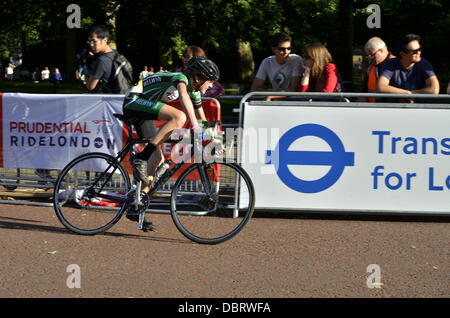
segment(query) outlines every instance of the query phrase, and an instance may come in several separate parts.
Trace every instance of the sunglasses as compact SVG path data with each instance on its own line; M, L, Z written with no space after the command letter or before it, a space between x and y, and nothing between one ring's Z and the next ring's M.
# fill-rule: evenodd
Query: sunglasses
M367 54L367 58L369 59L373 59L376 55L376 54L382 50L383 49L379 49L377 50L373 53L371 54Z
M418 47L420 48L414 50L406 49L403 51L406 53L413 54L417 54L418 52L422 52L422 47Z
M290 51L291 49L291 47L278 47L277 49L282 52L286 51Z

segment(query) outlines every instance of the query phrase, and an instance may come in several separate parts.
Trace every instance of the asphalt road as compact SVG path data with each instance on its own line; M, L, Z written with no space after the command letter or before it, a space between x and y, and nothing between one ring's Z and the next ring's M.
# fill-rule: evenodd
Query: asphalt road
M381 298L386 297L431 297L446 298L450 296L449 246L450 236L448 218L375 217L319 216L304 215L291 218L262 214L256 215L242 232L230 241L218 245L208 246L191 243L178 232L169 215L154 215L153 219L160 229L153 233L138 232L135 223L124 218L106 233L94 236L82 236L71 233L60 224L51 207L7 205L1 204L0 209L0 297L162 297L167 298L202 297L226 298L233 297L254 298L347 297Z

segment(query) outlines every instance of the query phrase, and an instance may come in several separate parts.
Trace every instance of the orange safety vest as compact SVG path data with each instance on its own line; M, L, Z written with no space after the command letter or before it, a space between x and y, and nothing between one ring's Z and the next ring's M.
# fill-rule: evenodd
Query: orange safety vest
M366 69L368 80L368 85L367 83L368 88L368 92L376 92L377 90L377 78L378 80L377 71L377 66L373 65L371 65ZM372 97L367 99L370 102L376 102L375 98ZM395 58L396 56L389 54L388 58L387 59Z

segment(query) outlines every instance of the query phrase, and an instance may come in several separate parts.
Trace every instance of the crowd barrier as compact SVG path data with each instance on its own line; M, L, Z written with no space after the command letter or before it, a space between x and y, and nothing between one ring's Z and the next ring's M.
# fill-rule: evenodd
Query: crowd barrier
M255 184L256 199L255 208L259 210L294 211L318 211L344 213L450 215L450 95L412 95L341 93L274 93L253 92L241 98L239 127L242 128L239 137L238 159ZM375 103L363 102L369 97L398 99L398 102ZM266 95L288 96L287 100L263 101ZM411 99L422 99L419 103L405 102ZM428 102L422 103L425 96Z
M250 175L255 185L257 210L296 211L320 211L340 213L386 213L442 215L450 215L450 138L448 126L450 119L450 95L426 95L427 103L422 102L425 95L368 94L356 93L292 93L255 92L242 96L224 96L220 98L239 100L239 124L228 128L237 130L237 159ZM124 138L119 121L111 115L121 111L123 95L68 95L0 94L1 129L0 162L0 184L6 190L0 194L0 203L49 205L54 179L62 167L72 158L86 152L99 151L115 154L122 146ZM220 103L214 99L204 99L204 108L210 107L209 120L221 119ZM397 99L400 102L363 102L369 97ZM288 96L287 99L268 101L263 100L268 95ZM421 99L421 103L405 103L411 99Z
M115 156L122 147L126 138L124 126L113 114L122 112L123 95L69 94L37 94L5 93L0 95L0 185L4 191L0 191L0 203L17 204L51 205L50 201L54 182L60 170L72 159L82 154L90 152L103 152ZM221 120L221 111L220 104L216 99L206 98L202 101L207 119L211 121ZM165 155L170 154L171 144L162 146ZM128 160L124 160L124 165L131 171ZM169 192L170 184L160 192ZM175 101L172 106L179 107Z

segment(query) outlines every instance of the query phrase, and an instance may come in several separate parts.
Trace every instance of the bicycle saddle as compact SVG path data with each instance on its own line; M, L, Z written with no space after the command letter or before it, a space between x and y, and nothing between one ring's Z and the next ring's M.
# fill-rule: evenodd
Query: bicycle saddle
M114 113L113 116L122 121L125 123L127 123L131 124L133 120L125 117L123 114Z

